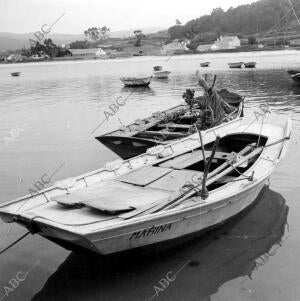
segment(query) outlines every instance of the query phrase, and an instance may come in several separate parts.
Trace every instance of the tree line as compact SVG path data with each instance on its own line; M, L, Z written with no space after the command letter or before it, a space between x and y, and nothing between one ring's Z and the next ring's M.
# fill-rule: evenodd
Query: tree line
M296 14L300 17L300 2L297 0L291 0L291 4L286 0L261 0L251 4L239 6L235 8L229 8L226 12L221 8L215 8L210 15L206 15L188 22L184 25L177 24L169 28L168 32L171 39L181 39L186 38L192 40L192 42L197 43L212 41L221 34L263 34L292 29L298 26L298 30L300 29L300 25L298 23L291 6L292 5Z

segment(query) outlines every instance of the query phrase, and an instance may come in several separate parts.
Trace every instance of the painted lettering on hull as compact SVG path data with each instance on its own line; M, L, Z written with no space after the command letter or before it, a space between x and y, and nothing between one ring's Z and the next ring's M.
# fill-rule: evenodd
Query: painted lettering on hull
M133 239L137 239L146 237L156 235L160 233L168 231L171 229L172 223L168 223L170 224L166 224L158 226L153 226L150 228L134 232L132 234L129 240Z

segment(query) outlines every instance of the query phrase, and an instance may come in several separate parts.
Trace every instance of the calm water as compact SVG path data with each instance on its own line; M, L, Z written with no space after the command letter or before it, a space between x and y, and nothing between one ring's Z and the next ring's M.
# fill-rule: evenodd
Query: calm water
M299 151L300 132L300 88L293 85L285 69L300 68L300 53L291 51L284 52L206 55L165 58L137 58L124 60L4 65L0 67L0 203L26 194L44 174L53 175L53 182L99 168L107 161L116 160L116 156L96 141L94 137L137 119L182 102L181 95L186 88L195 88L200 92L194 74L200 62L210 60L213 66L205 72L218 75L217 82L218 88L227 87L247 97L247 108L251 110L260 104L268 102L272 111L291 116L294 123L293 136L287 157L271 178L270 186L251 208L223 227L184 245L158 254L122 257L112 260L71 253L38 236L29 236L0 257L0 300L150 300L209 300L213 301L266 300L300 300L300 263L299 259L300 241L300 155ZM119 77L123 75L149 75L154 65L162 65L172 72L169 81L152 81L151 88L133 91L122 87ZM0 222L0 249L16 239L26 231L20 227ZM250 61L257 60L258 68L254 70L228 70L227 63L233 61ZM125 105L106 122L104 113L118 97L128 98ZM158 282L177 272L176 277L154 298L155 287L162 287ZM21 76L15 79L9 75L15 71L21 71ZM20 274L23 281L14 281Z

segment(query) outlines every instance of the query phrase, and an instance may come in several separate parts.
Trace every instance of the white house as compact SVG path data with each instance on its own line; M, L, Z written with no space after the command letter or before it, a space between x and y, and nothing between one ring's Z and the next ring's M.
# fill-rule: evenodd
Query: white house
M206 52L211 50L212 45L210 44L205 44L203 45L199 45L197 48L197 52Z
M241 43L240 39L236 36L224 36L226 37L220 36L222 37L218 38L212 46L211 49L214 50L215 50L234 49L241 46Z
M8 58L7 56L5 60L7 61L14 62L12 61L16 62L24 60L23 59L22 55L18 54L12 54L8 56Z
M161 54L166 55L168 55L178 53L185 53L183 52L190 50L187 48L187 44L190 42L186 40L184 41L176 39L174 41L168 44L162 46L161 50Z
M104 57L106 56L106 52L103 49L99 48L92 48L88 49L69 49L69 50L71 53L72 57L77 58L97 58Z

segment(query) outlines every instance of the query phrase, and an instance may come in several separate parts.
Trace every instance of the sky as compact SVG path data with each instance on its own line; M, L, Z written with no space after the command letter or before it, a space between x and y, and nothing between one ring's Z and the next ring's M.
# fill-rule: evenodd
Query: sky
M101 26L106 25L113 31L154 27L158 27L167 28L175 24L175 20L178 19L183 23L211 12L213 8L221 7L225 10L231 7L254 2L256 0L151 0L111 0L107 1L97 0L0 0L0 32L26 33L38 31L43 24L52 24L64 13L63 17L52 27L52 33L60 33L81 34L86 29L92 26Z

